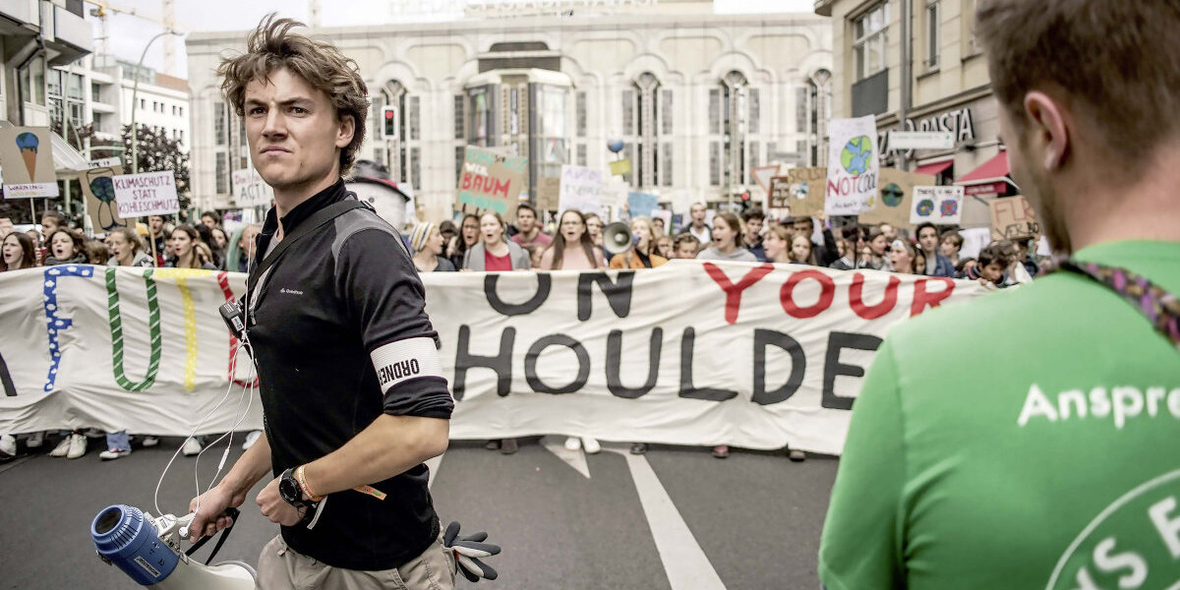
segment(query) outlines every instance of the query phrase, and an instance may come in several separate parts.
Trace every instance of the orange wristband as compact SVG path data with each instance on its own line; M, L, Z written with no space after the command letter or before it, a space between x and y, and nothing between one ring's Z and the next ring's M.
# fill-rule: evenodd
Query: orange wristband
M307 483L305 475L305 466L302 465L297 468L293 474L303 493L313 502L318 502L322 500L323 496L316 496Z

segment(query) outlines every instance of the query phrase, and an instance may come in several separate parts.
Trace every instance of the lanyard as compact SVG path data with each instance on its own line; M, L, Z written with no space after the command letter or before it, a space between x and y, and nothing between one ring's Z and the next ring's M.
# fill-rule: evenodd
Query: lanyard
M1061 262L1057 270L1071 272L1086 276L1113 291L1133 306L1146 317L1156 331L1169 340L1175 348L1180 349L1180 300L1173 294L1156 285L1146 278L1125 269L1087 262L1079 262L1071 258Z

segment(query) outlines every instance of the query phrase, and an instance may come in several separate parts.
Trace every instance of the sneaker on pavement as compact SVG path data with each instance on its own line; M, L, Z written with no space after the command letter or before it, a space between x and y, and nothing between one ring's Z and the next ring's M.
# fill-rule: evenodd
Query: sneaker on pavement
M50 454L51 457L65 457L69 452L71 444L71 436L65 436L53 450Z
M637 442L631 444L630 450L630 454L637 455L641 455L646 453L648 449L647 443Z
M68 459L76 459L85 455L87 448L87 440L85 435L81 433L72 433L69 438L69 445L67 455L66 455Z
M795 449L789 450L789 460L793 462L802 462L806 460L806 455L804 451Z
M0 453L8 455L15 455L17 451L16 440L14 436L7 434L0 436Z
M515 438L509 439L503 439L501 445L500 450L501 454L508 455L515 454L518 450L518 444Z
M251 448L260 437L262 433L256 430L248 433L241 447L243 451Z
M577 437L568 437L564 445L567 450L572 451L578 451L581 447L581 440Z
M142 442L142 447L147 448L153 447L159 445L159 438L155 436L145 436Z
M596 454L601 451L601 447L599 443L595 438L589 437L582 437L581 441L584 449L587 454Z
M129 449L124 450L114 449L109 449L99 454L99 458L104 461L113 460L129 455L132 451Z
M489 440L484 444L484 448L488 450L497 450L501 448L502 440Z
M197 455L201 452L203 447L196 437L191 437L187 439L182 447L182 453L186 456L192 456Z
M26 442L26 447L32 449L36 448L40 448L43 444L44 434L43 432L37 432L30 434Z
M729 455L729 449L727 445L718 445L712 449L712 456L719 459L726 459Z

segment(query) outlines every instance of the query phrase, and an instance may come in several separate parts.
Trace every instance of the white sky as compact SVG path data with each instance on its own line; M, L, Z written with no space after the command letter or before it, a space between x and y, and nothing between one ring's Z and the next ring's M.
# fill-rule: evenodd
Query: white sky
M276 10L282 15L306 21L308 14L306 0L175 0L177 27L187 32L245 30L254 27L265 14ZM147 18L112 13L108 20L111 50L117 57L137 63L147 41L164 29L157 22L162 12L160 0L102 0L110 6L122 10L133 10ZM339 26L384 24L392 21L390 5L400 0L321 0L323 26ZM814 0L715 0L715 12L724 14L743 13L813 12ZM164 37L153 44L145 60L147 66L162 69ZM182 38L176 41L179 76L187 77L187 66ZM88 16L96 39L101 35L97 18ZM88 2L86 9L94 8Z

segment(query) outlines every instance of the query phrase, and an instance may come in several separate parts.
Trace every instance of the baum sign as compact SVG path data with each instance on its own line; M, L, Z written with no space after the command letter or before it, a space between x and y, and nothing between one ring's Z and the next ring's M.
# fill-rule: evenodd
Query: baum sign
M514 221L516 208L520 195L525 188L525 177L528 167L528 157L508 156L492 151L467 145L463 169L458 183L455 209L465 213L481 213L489 210L498 213L507 221Z
M129 218L153 215L169 215L180 211L173 171L164 171L114 176L113 180L118 216L122 218Z
M441 340L440 361L457 403L450 430L453 439L489 439L547 434L588 435L607 440L709 446L722 443L757 449L792 448L839 455L851 408L878 347L894 325L937 306L953 304L984 292L975 282L884 273L727 262L674 261L655 270L529 273L425 273L427 310ZM0 273L0 287L18 313L0 314L0 382L0 432L19 432L84 427L187 436L195 426L194 407L214 407L231 381L245 388L256 384L247 362L216 311L219 302L243 295L244 274L211 271L68 265ZM217 410L198 435L235 429L235 403ZM405 363L383 367L377 377L387 381L414 375L421 367ZM261 428L257 404L238 429ZM31 315L47 318L48 323L25 321Z

